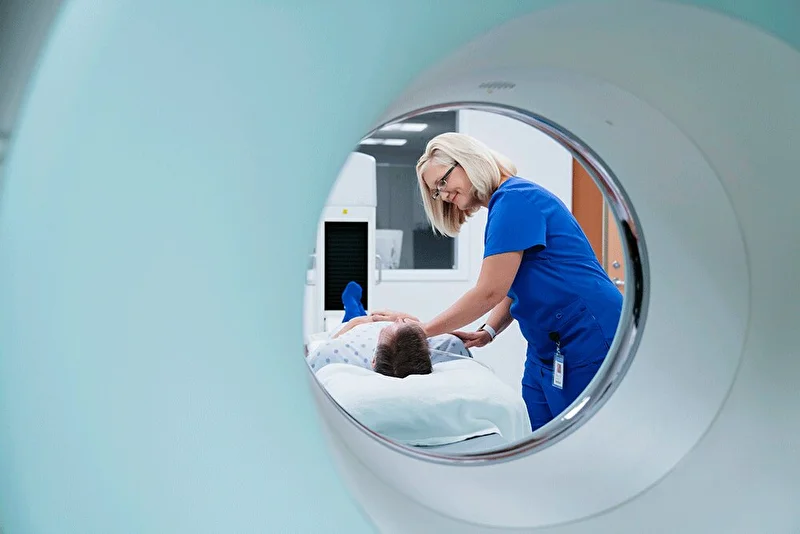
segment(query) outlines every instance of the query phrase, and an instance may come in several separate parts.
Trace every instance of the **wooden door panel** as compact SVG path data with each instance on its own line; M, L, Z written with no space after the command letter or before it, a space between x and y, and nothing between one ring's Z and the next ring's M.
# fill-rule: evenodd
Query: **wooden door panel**
M605 269L620 291L624 293L625 275L625 256L624 251L617 221L610 208L606 205L604 210L606 231Z
M573 159L572 211L579 224L589 240L598 259L603 262L603 222L604 200L601 192L589 174L577 161Z
M573 159L572 212L589 240L596 255L603 267L620 290L624 293L625 274L624 251L616 219L606 203L602 193L588 173L577 161Z

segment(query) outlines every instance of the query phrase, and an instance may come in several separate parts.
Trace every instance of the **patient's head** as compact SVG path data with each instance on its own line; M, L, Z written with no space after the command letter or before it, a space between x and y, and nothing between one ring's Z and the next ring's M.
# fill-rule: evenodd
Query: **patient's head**
M380 332L373 362L374 371L391 377L404 378L413 374L432 374L432 366L430 356L430 349L424 332L418 323L397 321Z

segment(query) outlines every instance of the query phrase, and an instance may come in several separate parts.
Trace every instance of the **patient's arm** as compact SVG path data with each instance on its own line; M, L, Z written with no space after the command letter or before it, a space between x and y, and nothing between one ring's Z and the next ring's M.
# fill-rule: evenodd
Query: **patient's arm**
M418 318L412 315L406 313L389 310L378 310L374 311L370 314L373 318L374 321L384 321L393 322L399 319L405 319L416 322L420 322Z
M359 316L354 318L349 321L337 332L330 339L334 339L345 333L355 327L359 325L371 322L393 322L399 319L409 320L410 321L419 322L419 319L409 314L387 310L380 310L365 316Z
M350 330L356 326L374 321L373 316L360 316L352 319L347 322L341 329L331 336L331 340L337 338L341 335Z

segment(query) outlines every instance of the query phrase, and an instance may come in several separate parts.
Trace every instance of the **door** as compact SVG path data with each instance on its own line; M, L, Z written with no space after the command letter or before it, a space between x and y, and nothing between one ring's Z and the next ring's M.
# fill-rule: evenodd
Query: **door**
M616 219L605 201L602 193L589 174L577 161L573 159L572 211L579 224L589 240L598 259L603 267L617 287L624 293L625 276L624 251Z
M604 202L604 207L603 211L604 215L605 239L605 250L603 266L606 271L619 290L624 294L625 278L625 255L620 234L618 223L607 203Z
M604 200L601 192L589 174L577 161L573 159L572 211L583 231L589 240L597 258L603 263L604 251Z

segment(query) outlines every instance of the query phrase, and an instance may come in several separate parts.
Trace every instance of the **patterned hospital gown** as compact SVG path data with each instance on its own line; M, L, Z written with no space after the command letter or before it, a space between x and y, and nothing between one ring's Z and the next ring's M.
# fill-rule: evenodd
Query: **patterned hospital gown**
M334 363L346 363L360 366L372 370L372 362L377 345L378 336L381 330L392 323L389 322L362 323L337 338L328 340L319 345L307 358L307 362L315 373L325 366ZM435 364L461 357L473 357L459 338L450 334L445 334L427 339L431 350L431 362Z

